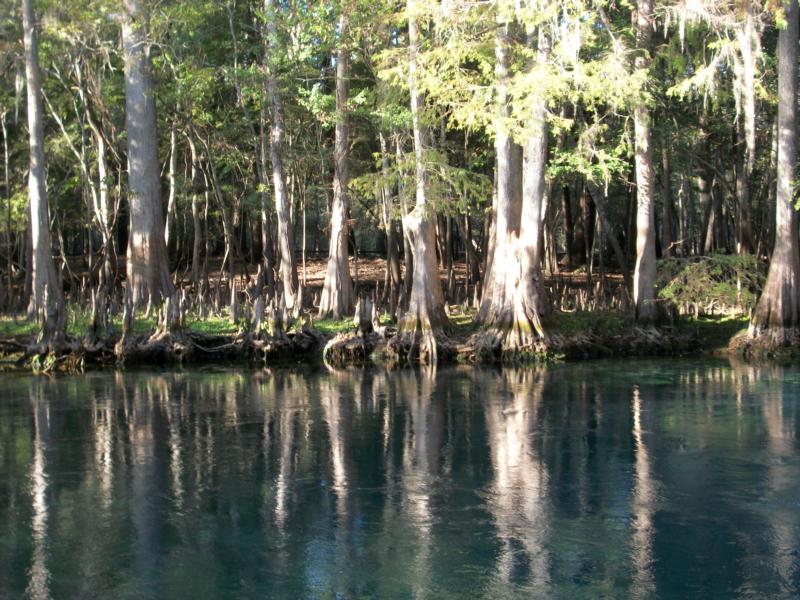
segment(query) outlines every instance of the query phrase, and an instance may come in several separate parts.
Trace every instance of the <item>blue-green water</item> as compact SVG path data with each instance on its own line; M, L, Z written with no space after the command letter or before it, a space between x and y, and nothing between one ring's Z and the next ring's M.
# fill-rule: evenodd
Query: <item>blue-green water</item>
M101 373L52 379L5 375L0 386L0 598L554 598L788 598L800 595L800 421L800 370L771 367L754 368L720 363L628 361L565 365L522 371L483 370L302 372L213 371Z

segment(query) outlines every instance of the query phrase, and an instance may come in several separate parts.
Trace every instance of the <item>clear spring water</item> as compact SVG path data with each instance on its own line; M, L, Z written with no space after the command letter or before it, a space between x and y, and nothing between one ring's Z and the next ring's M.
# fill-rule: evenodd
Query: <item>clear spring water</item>
M99 373L51 379L5 374L0 385L0 598L90 598L788 598L800 595L800 450L797 439L800 411L800 370L667 360L584 363L523 370L440 369L436 371L212 371Z

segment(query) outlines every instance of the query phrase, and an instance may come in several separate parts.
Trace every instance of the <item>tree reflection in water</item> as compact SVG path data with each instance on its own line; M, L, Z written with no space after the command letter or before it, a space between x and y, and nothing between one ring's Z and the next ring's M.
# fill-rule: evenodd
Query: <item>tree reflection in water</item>
M46 451L49 438L50 420L48 405L44 398L43 386L38 382L34 382L30 389L30 397L33 420L33 457L29 477L31 490L32 508L31 528L33 540L33 547L27 594L32 600L45 600L50 598L50 573L48 567L48 534L49 506L47 497L48 491L48 481Z
M603 363L514 370L418 370L96 373L79 378L9 378L0 407L0 597L340 598L579 597L796 596L799 587L796 497L800 494L800 464L797 442L800 378L794 370L740 365L647 363L628 370Z
M488 505L494 521L501 547L496 563L496 579L488 591L490 596L497 596L510 583L514 582L516 572L523 570L527 572L526 581L531 592L542 595L549 587L549 561L547 543L550 535L548 509L548 472L536 443L540 440L537 433L543 390L547 376L546 369L539 368L526 371L506 371L501 374L486 374L477 378L484 386L486 421L493 476L491 487L491 499Z

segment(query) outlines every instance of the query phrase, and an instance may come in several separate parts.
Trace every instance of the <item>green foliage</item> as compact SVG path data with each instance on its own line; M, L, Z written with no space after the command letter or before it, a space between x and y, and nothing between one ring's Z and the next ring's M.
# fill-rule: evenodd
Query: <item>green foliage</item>
M673 301L676 305L694 307L695 311L701 314L714 310L721 311L731 310L747 314L755 305L765 280L765 275L759 268L757 259L752 256L743 256L716 254L709 257L699 257L687 259L673 258L660 261L658 267L658 277L659 297Z

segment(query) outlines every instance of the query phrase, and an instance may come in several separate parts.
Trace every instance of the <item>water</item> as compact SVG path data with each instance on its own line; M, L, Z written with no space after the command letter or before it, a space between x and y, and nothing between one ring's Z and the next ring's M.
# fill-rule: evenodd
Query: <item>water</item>
M800 594L800 456L797 437L800 412L800 371L772 367L752 368L717 362L591 362L524 371L485 370L302 372L209 371L102 373L52 379L4 375L0 395L0 598L56 598L791 598Z

